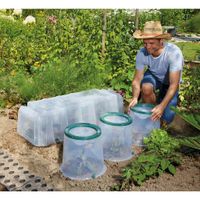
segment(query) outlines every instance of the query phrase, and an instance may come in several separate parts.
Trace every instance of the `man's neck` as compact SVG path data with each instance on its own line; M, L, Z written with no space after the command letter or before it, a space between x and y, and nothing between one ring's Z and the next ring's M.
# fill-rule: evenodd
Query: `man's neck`
M156 51L151 55L154 57L159 57L157 56L161 55L162 51L163 53L164 47L163 45L161 48Z

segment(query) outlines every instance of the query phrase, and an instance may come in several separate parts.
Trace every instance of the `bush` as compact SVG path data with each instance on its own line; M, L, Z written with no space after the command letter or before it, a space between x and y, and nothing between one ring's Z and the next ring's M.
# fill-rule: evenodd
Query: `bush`
M81 66L69 60L61 60L63 61L49 63L49 64L44 66L40 66L40 70L31 75L22 71L13 71L10 73L2 73L1 80L0 90L3 94L0 99L11 102L15 104L20 103L24 104L31 100L41 99L54 96L61 95L73 92L95 88L100 88L105 87L104 83L104 79L105 75L100 68L100 67L91 62L89 63L83 61Z
M185 66L183 72L183 82L180 86L180 92L179 94L181 102L180 101L180 106L184 108L189 112L193 112L198 113L200 112L200 78L199 80L200 72L200 68L198 67L190 68L189 66Z
M200 22L199 24L200 20L200 13L194 16L189 20L186 22L186 30L189 32L196 33L200 33Z

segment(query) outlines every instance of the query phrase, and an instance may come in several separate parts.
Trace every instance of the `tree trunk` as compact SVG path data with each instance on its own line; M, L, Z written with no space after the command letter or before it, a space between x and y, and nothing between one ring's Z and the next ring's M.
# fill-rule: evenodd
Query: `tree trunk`
M139 9L136 9L135 14L135 27L137 31L139 27Z
M102 31L102 60L104 58L106 49L106 43L105 45L106 41L106 18L107 14L106 10L103 10L103 16Z

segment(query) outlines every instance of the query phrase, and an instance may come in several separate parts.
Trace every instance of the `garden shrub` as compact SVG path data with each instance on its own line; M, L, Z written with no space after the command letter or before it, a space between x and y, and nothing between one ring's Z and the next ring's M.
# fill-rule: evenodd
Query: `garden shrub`
M200 78L199 80L200 73L200 69L197 65L197 67L192 67L192 68L188 66L184 66L183 74L182 79L183 77L183 81L180 86L179 99L180 97L180 107L181 107L189 112L199 113L200 111Z
M139 186L145 181L151 177L159 176L165 172L170 172L173 176L176 172L176 166L181 163L181 154L177 151L180 147L179 142L170 136L168 134L165 130L158 129L154 129L151 133L149 137L144 138L144 143L146 146L145 151L143 152L126 167L123 170L123 178L121 184L117 186L114 186L114 189L121 190L128 189L132 183Z
M200 33L200 13L194 16L186 22L186 30L189 32L196 33Z
M56 96L79 91L95 88L100 88L105 87L104 80L105 75L99 66L95 66L95 63L91 62L90 63L82 62L82 66L69 60L64 60L57 62L52 62L44 66L40 66L40 70L36 71L32 76L26 72L20 71L12 71L10 74L2 73L0 89L4 95L0 98L15 104L20 103L24 104L31 100L33 100Z

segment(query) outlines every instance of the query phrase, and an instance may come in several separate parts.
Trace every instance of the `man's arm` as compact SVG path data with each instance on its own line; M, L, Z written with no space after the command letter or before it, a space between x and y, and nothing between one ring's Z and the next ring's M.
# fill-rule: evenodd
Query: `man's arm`
M175 94L179 86L180 77L181 73L181 71L176 71L174 72L170 72L169 77L169 84L170 84L166 94L164 98L160 104L158 105L153 109L152 110L153 114L152 112L152 120L156 120L160 118L162 115L164 111L164 110L168 104Z
M144 75L144 70L136 70L136 72L134 78L132 82L132 95L133 97L129 105L129 108L135 105L136 103L137 105L139 95L140 93L140 84L142 79Z

